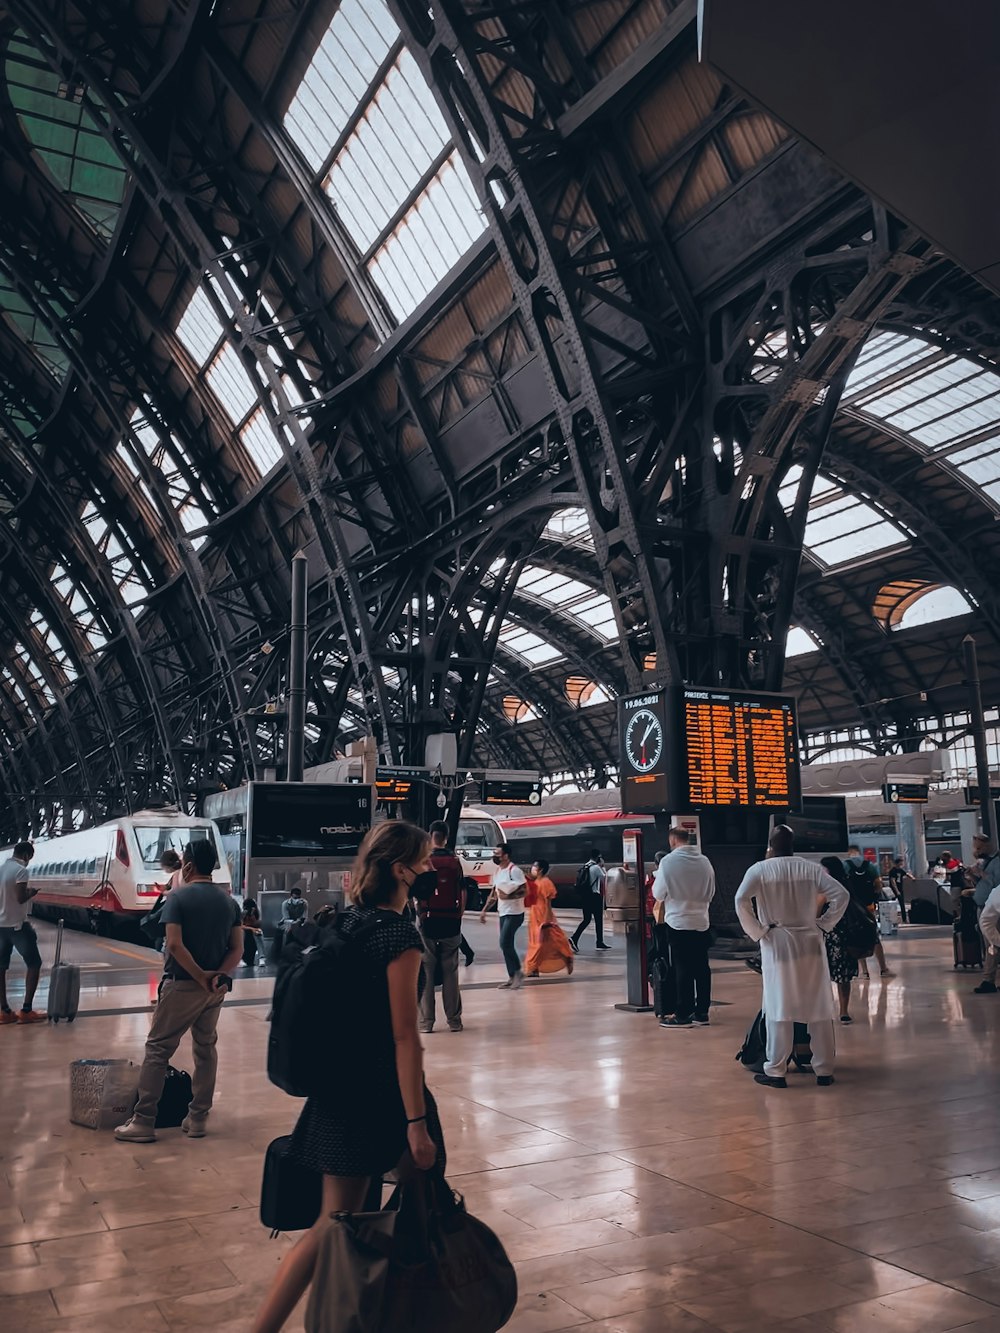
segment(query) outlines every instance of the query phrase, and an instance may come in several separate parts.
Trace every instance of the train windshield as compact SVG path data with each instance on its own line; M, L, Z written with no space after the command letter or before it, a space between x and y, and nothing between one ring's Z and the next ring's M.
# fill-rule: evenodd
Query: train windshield
M159 868L164 851L174 850L179 856L188 842L204 838L216 845L216 851L221 866L225 867L227 863L225 857L220 851L214 831L210 826L186 827L171 824L163 826L135 826L134 831L138 844L140 857L145 868L152 870Z
M470 860L486 860L492 856L496 846L503 840L499 827L495 821L487 818L460 818L456 843L456 853Z

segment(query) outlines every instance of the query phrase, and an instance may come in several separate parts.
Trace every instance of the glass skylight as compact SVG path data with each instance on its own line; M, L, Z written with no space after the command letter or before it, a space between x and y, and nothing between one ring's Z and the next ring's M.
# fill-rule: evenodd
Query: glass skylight
M518 593L541 600L550 606L581 621L585 628L595 633L607 642L617 636L617 629L613 608L609 598L576 579L535 566L526 565L518 582Z
M931 624L970 613L973 609L967 599L958 589L950 586L940 586L931 589L911 602L894 628L900 630Z
M786 637L785 659L807 654L818 650L820 646L811 634L801 626L791 626Z
M880 515L871 504L845 491L831 479L818 473L813 486L805 532L805 547L813 558L828 568L866 558L873 554L906 543L906 535L894 524ZM796 464L789 469L778 495L787 511L791 509L802 470Z
M85 87L55 72L22 31L16 31L8 39L5 72L8 93L26 136L48 172L94 229L104 237L112 236L127 185L127 176L117 152L92 122L83 102Z
M508 623L501 630L498 638L507 650L518 655L532 666L542 666L560 659L562 655L561 651L534 633L513 623Z
M170 448L163 442L153 425L144 417L141 409L137 409L130 420L130 425L135 438L152 464L161 474L166 484L168 497L185 531L189 533L207 526L208 520L202 507L193 495L184 467L193 472L190 461L184 448L173 434L169 436ZM206 533L192 538L192 543L197 550L207 538Z
M284 124L318 177L374 280L399 319L405 318L454 265L487 226L479 202L433 96L383 0L344 0L334 17L285 116Z
M206 372L206 380L234 424L240 422L259 401L255 388L234 346L228 342L223 345Z
M1000 376L970 360L904 334L883 332L869 339L848 382L844 405L902 432L982 489L994 504L1000 504Z
M211 302L205 290L199 286L195 291L176 328L177 336L200 367L205 365L222 335L222 328Z
M253 414L240 434L242 441L262 476L268 472L282 460L282 452L263 408Z
M556 511L548 521L542 535L549 540L570 542L593 549L589 520L585 509L573 507Z

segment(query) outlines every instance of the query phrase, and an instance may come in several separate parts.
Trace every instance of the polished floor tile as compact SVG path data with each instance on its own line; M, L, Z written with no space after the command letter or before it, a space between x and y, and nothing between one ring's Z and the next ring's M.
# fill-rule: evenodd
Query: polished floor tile
M949 937L893 940L895 979L857 988L854 1026L838 1034L837 1084L826 1090L797 1075L784 1093L761 1089L732 1058L759 1003L759 981L741 967L718 968L712 1028L684 1034L663 1033L650 1016L617 1012L623 982L613 971L583 985L552 984L519 993L467 990L462 1038L436 1033L426 1040L427 1079L437 1094L449 1147L449 1175L471 1211L498 1232L518 1270L521 1296L512 1333L854 1333L1000 1332L1000 1127L991 1054L1000 1039L1000 998L972 996L973 980L952 973ZM290 1239L270 1240L256 1217L263 1155L269 1140L289 1130L300 1107L267 1083L263 1068L267 1031L263 1009L229 1007L221 1021L218 1100L207 1139L192 1142L169 1130L153 1145L126 1145L67 1122L67 1065L74 1057L141 1054L148 1014L84 1015L72 1028L0 1032L5 1081L19 1093L0 1102L0 1306L4 1327L24 1333L132 1333L205 1328L217 1333L243 1333ZM174 1063L191 1068L190 1046L184 1042ZM302 1330L302 1306L287 1325Z

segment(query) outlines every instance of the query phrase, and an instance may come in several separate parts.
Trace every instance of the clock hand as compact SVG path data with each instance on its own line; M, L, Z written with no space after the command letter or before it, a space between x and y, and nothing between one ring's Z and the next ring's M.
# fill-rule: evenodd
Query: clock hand
M650 735L656 724L655 725L655 720L649 724L643 736L641 744L644 746L646 741Z

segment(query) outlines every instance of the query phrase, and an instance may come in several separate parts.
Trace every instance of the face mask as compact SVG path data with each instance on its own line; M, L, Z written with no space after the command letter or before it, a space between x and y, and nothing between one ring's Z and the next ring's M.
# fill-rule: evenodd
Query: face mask
M409 891L411 896L422 901L430 898L436 889L437 881L437 871L430 870L417 874L411 884Z
M864 865L864 856L858 855L851 858L854 865L859 868Z
M501 865L501 857L498 855L494 855L492 858L492 862L496 865Z

